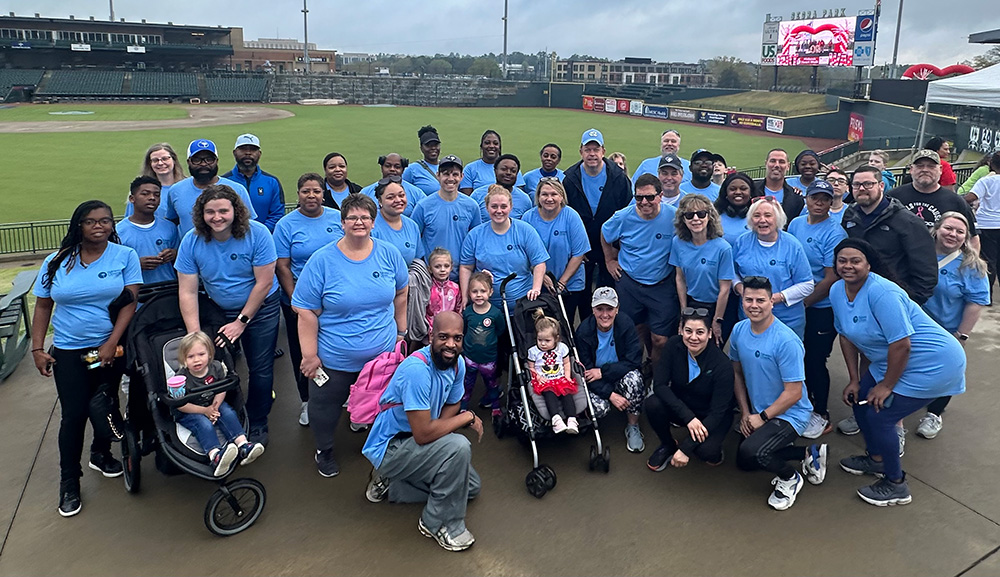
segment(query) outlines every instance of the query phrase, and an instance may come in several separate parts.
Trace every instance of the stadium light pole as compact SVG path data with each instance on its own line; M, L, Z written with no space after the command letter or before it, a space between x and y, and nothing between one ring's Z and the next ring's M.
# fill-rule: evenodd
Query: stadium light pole
M503 47L502 70L503 78L507 79L508 65L507 44L508 4L508 0L504 0L503 33Z
M113 0L109 0L109 11L110 15L109 17L111 22L115 22L115 18Z
M896 25L895 35L891 68L891 78L896 79L897 62L897 58L899 41L901 24L903 9L903 0L899 0L899 4Z
M303 7L302 11L303 15L304 35L304 57L305 71L308 75L311 71L311 65L308 48L308 30L307 17L308 13L307 4L307 0L303 0Z

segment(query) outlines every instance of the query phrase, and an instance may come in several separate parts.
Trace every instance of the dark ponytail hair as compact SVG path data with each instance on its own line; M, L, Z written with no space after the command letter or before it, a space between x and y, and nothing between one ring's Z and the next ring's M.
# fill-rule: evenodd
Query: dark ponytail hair
M113 219L113 209L105 202L98 200L90 200L82 203L75 209L70 221L67 233L62 240L56 255L49 261L46 271L41 280L43 288L51 288L59 267L66 260L65 269L67 273L71 271L80 252L82 240L82 222L86 215L95 210L106 209ZM113 226L109 238L110 242L120 244L120 240Z

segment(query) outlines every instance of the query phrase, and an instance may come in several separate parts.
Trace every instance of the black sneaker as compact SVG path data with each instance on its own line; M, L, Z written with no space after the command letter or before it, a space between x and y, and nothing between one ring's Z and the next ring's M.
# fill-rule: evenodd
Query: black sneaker
M65 483L61 486L60 493L60 500L58 509L58 513L63 517L70 517L79 513L82 507L82 502L80 496L79 482L74 483Z
M326 478L336 477L340 472L339 465L333 455L333 449L329 449L324 451L317 451L315 457L319 474Z
M891 481L887 477L883 477L871 485L860 488L857 492L860 498L870 504L885 507L883 506L902 505L909 504L912 500L910 492L905 477L898 483Z
M121 463L112 456L110 452L104 452L102 453L91 453L89 464L90 468L100 472L106 477L111 478L117 477L123 474L123 467Z
M267 424L257 427L251 426L248 436L250 442L254 443L258 443L266 447L269 442L269 434Z
M664 470L669 462L671 457L669 449L666 445L660 445L653 453L646 463L649 469L655 472L660 472Z

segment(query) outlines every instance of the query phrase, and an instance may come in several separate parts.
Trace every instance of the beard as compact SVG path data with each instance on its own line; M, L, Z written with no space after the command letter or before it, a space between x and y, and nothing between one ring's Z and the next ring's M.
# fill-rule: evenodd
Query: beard
M205 184L213 180L218 173L218 166L216 165L213 167L203 166L199 166L190 170L191 174L195 181L201 184Z
M453 359L449 361L445 359L439 350L435 350L432 346L431 353L431 357L434 364L437 369L443 371L451 369L456 365L461 354L457 354Z

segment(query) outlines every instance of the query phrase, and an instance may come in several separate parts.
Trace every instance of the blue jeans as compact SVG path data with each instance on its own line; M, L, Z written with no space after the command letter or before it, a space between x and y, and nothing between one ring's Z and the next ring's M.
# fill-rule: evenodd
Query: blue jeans
M886 477L894 481L901 479L903 475L899 453L899 441L895 426L903 418L925 407L931 399L920 399L904 396L893 392L891 406L876 413L869 405L854 405L853 411L866 443L868 455L881 456ZM877 384L871 373L866 371L861 379L858 399L865 399L872 388Z
M248 368L248 390L246 406L251 429L266 428L268 416L273 402L274 355L280 319L280 295L278 290L266 298L240 338ZM232 322L241 311L226 311L227 321Z
M227 403L223 402L218 408L220 415L214 425L206 415L195 413L180 413L176 420L180 424L189 429L195 436L207 455L211 450L221 447L216 431L217 426L229 442L233 442L236 438L245 433L235 412Z

